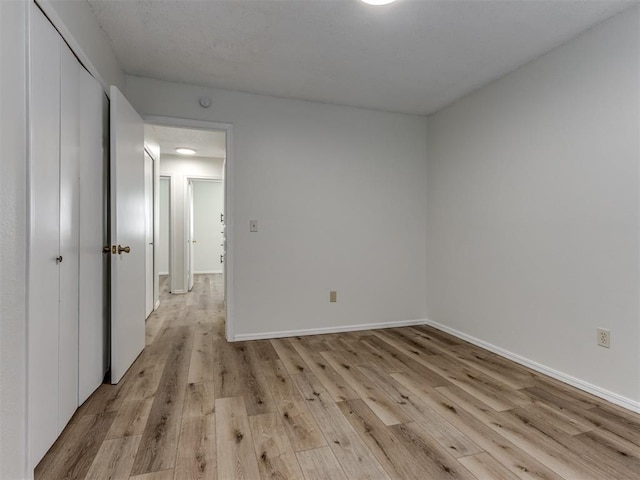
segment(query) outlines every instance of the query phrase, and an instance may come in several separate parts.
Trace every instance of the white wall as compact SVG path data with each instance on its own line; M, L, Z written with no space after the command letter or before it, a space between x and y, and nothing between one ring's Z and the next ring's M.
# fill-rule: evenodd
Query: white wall
M224 159L215 159L192 157L184 157L173 155L164 155L161 151L160 170L160 176L170 176L171 226L171 277L170 281L172 293L183 293L187 292L185 275L186 247L185 224L186 192L186 183L188 177L199 177L222 178Z
M169 273L170 264L169 261L169 249L170 243L169 239L170 231L170 179L166 177L162 177L160 181L159 198L160 196L159 211L159 230L158 253L158 264L157 268L160 275L165 275Z
M35 0L64 38L79 59L94 77L100 81L108 95L109 85L115 85L124 93L126 78L105 34L99 25L88 2L76 0Z
M25 294L26 256L26 166L27 162L26 135L26 31L27 1L0 2L0 108L0 223L0 316L0 479L22 479L30 477L26 467L26 307Z
M220 244L224 241L222 232L224 227L220 220L220 215L224 213L224 199L223 182L201 181L193 181L193 223L194 239L197 243L193 244L194 264L193 262L194 273L222 273L223 265L220 261L220 257L223 253L223 248Z
M428 122L427 228L428 234L428 313L431 320L511 352L619 396L618 401L640 407L640 384L639 249L640 65L639 16L637 6L431 117ZM596 327L611 329L611 350L596 347Z
M231 182L233 209L233 265L235 333L240 335L422 319L426 314L426 222L424 208L426 200L426 118L202 88L135 77L127 77L127 96L141 114L233 123L233 178ZM209 109L199 108L197 98L208 94L214 101ZM259 221L259 233L249 233L249 220ZM338 290L338 303L328 303L329 290ZM389 258L381 269L380 257Z

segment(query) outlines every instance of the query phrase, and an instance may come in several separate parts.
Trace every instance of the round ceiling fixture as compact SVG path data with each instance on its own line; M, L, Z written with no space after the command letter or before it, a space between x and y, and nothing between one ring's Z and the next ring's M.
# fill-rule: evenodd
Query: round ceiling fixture
M370 4L368 5L380 6L389 4L394 2L397 0L361 0L365 3Z
M196 151L195 149L184 147L179 147L175 149L177 153L183 155L195 155Z

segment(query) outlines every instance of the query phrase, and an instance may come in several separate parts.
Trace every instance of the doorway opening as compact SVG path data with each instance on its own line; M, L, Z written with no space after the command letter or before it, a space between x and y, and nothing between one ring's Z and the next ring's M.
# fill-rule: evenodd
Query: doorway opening
M159 204L158 229L159 235L157 244L158 248L157 257L157 267L159 279L159 302L166 298L170 295L170 273L171 217L170 209L171 201L170 193L171 189L171 176L161 174L159 182Z
M189 177L187 187L187 281L188 291L192 291L196 275L218 275L222 277L224 270L224 242L225 238L224 209L224 185L221 179L202 177Z
M208 283L218 285L223 295L226 312L226 338L231 339L228 307L230 292L230 253L227 240L230 229L227 221L230 209L228 188L231 126L227 124L216 124L161 117L148 117L145 132L145 143L153 146L158 152L155 201L157 206L155 217L157 222L155 270L158 283L158 301L190 292L198 282L198 276Z

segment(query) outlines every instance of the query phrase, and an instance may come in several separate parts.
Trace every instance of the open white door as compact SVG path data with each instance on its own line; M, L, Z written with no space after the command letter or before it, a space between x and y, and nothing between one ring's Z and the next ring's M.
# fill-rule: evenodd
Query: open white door
M145 257L146 253L145 222L144 141L144 124L141 118L118 89L111 85L110 92L110 112L111 158L110 167L111 265L111 382L115 384L121 379L145 346Z

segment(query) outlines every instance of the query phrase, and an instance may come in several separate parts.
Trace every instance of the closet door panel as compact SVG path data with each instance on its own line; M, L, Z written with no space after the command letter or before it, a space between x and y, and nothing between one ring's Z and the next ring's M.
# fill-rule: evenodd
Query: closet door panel
M80 221L79 174L80 132L80 75L83 69L68 47L63 42L61 54L60 179L60 250L63 260L60 264L60 306L59 347L59 431L61 432L75 411L78 405L78 324L79 286L79 225Z
M30 173L30 212L28 298L28 381L30 449L29 462L31 467L35 466L58 436L58 322L60 269L56 259L59 255L59 199L60 65L61 40L56 31L36 6L32 4L30 97L31 148Z
M104 360L106 344L104 309L105 305L104 261L102 251L104 243L104 166L103 137L104 95L101 85L87 72L83 70L80 76L80 230L79 341L79 404L83 403L102 382L106 367Z

